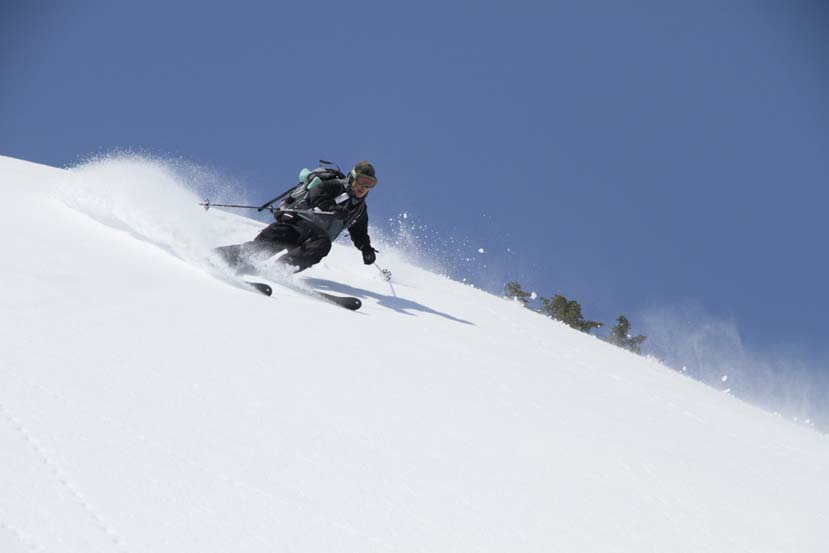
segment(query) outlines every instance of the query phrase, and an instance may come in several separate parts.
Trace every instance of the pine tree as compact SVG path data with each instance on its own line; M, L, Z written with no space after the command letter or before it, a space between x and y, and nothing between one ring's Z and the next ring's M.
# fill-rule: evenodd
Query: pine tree
M564 323L583 332L589 333L591 329L602 327L603 323L584 319L582 313L580 303L574 300L569 300L562 295L558 294L551 298L541 297L542 306L539 310L539 312Z
M519 301L526 307L527 307L531 294L523 290L521 285L515 281L505 284L505 296L510 299Z
M565 311L567 310L568 300L563 296L558 294L551 298L539 297L542 304L538 311L541 313L546 315L551 318L558 320L563 321L565 316Z
M608 341L613 344L628 350L637 354L641 354L641 345L646 339L645 335L630 336L630 323L624 315L620 315L617 319L617 323L613 328L609 337Z

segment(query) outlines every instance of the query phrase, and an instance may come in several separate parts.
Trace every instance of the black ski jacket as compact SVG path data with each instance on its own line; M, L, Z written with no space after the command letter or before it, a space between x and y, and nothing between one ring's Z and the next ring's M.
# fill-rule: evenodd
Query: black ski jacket
M331 242L335 241L344 229L348 229L352 241L357 248L361 250L370 245L370 238L368 234L368 222L367 205L364 198L357 198L353 193L346 179L333 179L322 181L299 194L291 194L276 210L275 217L278 222L291 224L304 223L312 228L315 234L325 234Z

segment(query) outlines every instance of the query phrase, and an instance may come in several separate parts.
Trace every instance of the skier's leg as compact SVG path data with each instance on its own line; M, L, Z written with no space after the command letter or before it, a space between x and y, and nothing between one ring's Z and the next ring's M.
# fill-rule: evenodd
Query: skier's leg
M299 245L289 250L286 254L279 258L278 262L297 268L296 272L302 271L317 263L322 259L330 252L332 245L330 240L327 236L319 235L313 235Z
M287 225L275 223L262 230L253 241L216 248L215 250L225 261L231 267L238 270L252 269L252 263L264 260L277 254L285 249L296 245L300 234L294 229Z
M294 225L282 223L274 223L262 230L253 241L260 247L267 250L273 251L273 255L287 248L298 245L302 240L302 233Z

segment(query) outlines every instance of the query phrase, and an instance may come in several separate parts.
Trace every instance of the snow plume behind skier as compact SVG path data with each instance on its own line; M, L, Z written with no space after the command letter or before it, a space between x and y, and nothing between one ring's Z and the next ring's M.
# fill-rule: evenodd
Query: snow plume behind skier
M244 187L238 181L214 168L197 165L181 159L166 159L142 153L114 152L89 159L54 177L58 185L58 199L72 209L116 230L129 233L168 252L193 265L209 269L204 260L216 243L240 225L231 226L216 218L206 218L198 200L207 196L222 199L244 197Z
M274 211L275 222L264 229L252 241L216 248L217 253L238 273L256 272L256 266L284 251L276 262L296 272L302 271L321 261L330 252L333 242L347 228L354 244L361 252L365 265L374 264L377 251L372 246L368 231L368 217L366 199L369 192L378 182L374 167L368 161L360 161L347 175L330 167L320 167L314 170L303 169L300 173L300 183L288 193L278 198L282 200L280 204Z

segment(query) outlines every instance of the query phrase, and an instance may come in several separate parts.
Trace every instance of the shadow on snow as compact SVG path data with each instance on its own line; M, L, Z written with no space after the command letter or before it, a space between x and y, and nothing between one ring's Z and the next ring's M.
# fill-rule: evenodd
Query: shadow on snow
M344 284L319 278L308 277L303 280L312 287L323 291L337 293L354 296L361 298L373 298L382 306L406 315L415 316L411 311L417 311L437 315L458 323L473 325L474 323L431 308L414 301L395 296L385 295Z

